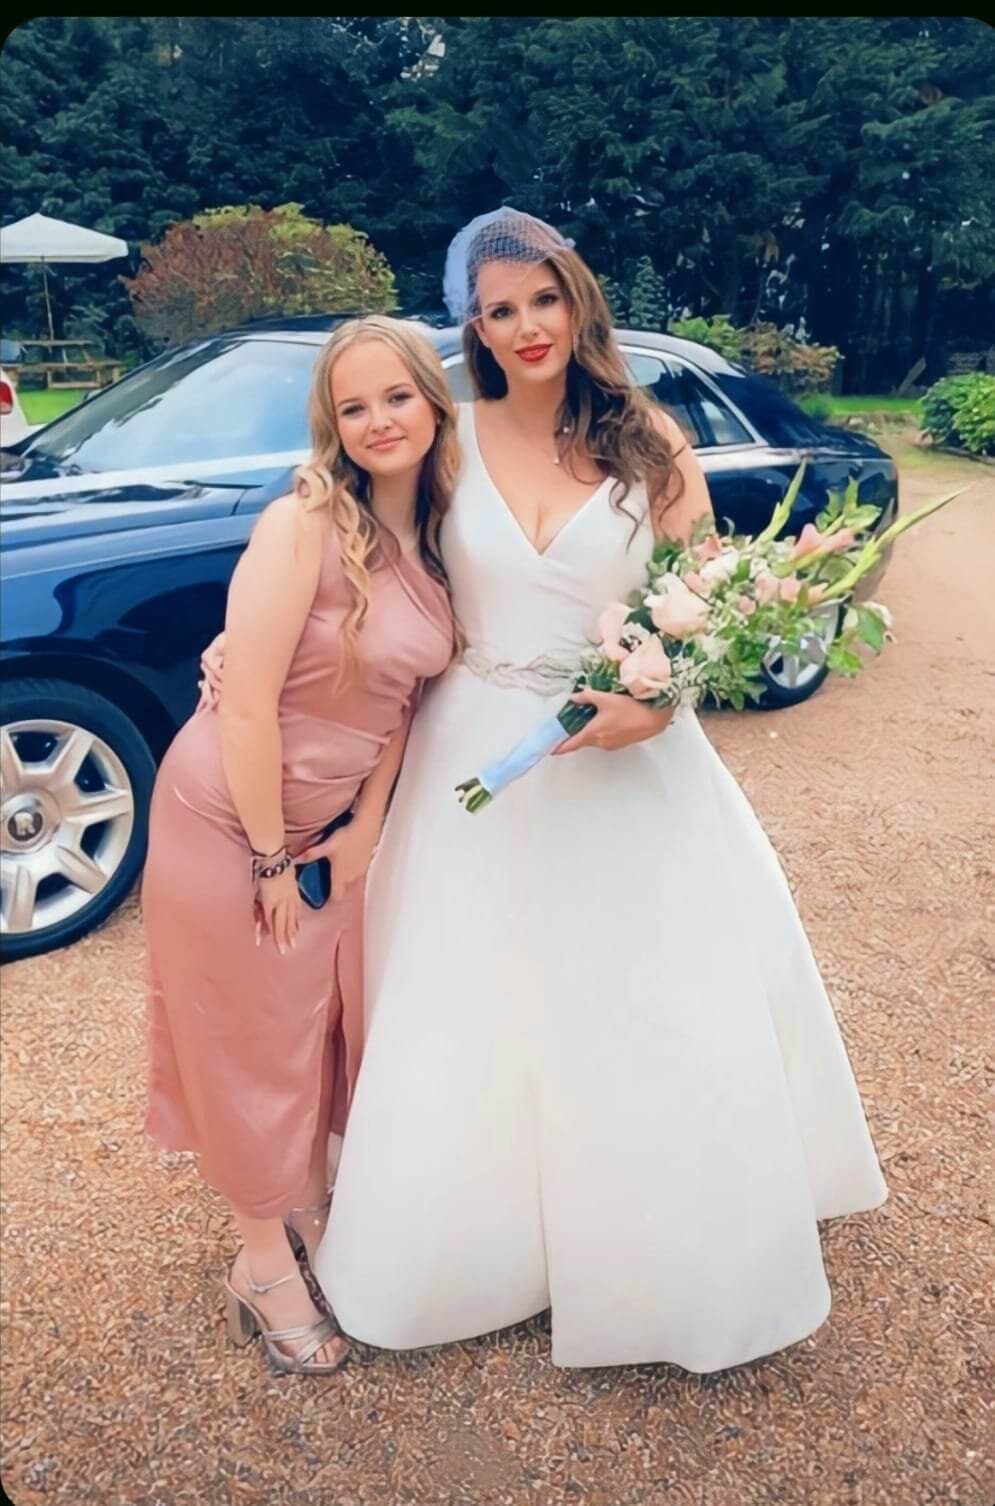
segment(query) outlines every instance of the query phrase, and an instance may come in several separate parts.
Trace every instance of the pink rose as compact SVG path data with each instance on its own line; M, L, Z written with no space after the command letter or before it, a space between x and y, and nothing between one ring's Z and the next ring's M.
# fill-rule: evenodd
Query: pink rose
M623 629L631 609L623 603L613 602L598 617L597 630L601 638L600 651L605 658L618 662L623 660L629 651L620 644Z
M802 582L797 576L790 575L779 580L778 585L778 596L782 602L792 603L797 600L801 590Z
M672 677L672 669L670 661L659 638L654 637L641 644L622 661L619 668L619 679L630 695L637 699L650 699L668 688Z
M772 572L764 570L757 575L754 584L755 591L758 602L765 605L771 603L779 596L779 582Z
M742 615L749 617L753 615L756 610L757 603L749 596L743 595L737 599L737 608Z
M707 582L703 579L701 575L694 571L687 571L681 578L691 591L699 595L708 595L712 589Z
M662 633L669 636L683 639L703 632L707 629L709 614L709 605L693 593L679 577L668 573L657 581L657 594L648 594L645 599L655 627Z
M722 546L717 536L713 534L708 536L704 541L691 549L691 554L700 564L718 558L722 551Z

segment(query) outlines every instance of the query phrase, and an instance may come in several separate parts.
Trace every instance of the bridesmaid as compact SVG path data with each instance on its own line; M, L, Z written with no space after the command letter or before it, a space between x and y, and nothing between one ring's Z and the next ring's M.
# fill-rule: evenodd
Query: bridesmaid
M362 886L401 760L421 682L444 671L453 654L455 632L437 538L458 462L454 408L439 359L418 330L382 316L343 324L318 358L310 401L313 453L291 492L266 508L232 579L227 610L225 695L220 710L200 709L180 731L163 762L155 788L142 898L150 967L148 1132L162 1147L195 1150L202 1174L230 1203L243 1243L224 1284L229 1335L241 1345L260 1333L271 1364L279 1371L325 1375L343 1363L349 1348L312 1301L309 1266L328 1217L327 1157L330 1132L341 1133L359 1064L362 1036ZM332 861L332 891L323 908L307 908L298 893L295 861L325 855ZM352 822L320 841L324 827L350 809ZM304 1248L299 1268L287 1235Z

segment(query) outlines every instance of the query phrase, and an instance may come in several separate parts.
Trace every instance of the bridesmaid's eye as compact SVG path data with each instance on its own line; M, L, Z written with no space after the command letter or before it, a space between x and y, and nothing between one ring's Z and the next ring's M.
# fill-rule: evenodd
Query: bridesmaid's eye
M392 394L390 401L396 403L403 403L409 401L413 397L413 393L407 392L401 392Z
M548 305L559 301L559 294L550 291L539 295L537 301L539 305Z

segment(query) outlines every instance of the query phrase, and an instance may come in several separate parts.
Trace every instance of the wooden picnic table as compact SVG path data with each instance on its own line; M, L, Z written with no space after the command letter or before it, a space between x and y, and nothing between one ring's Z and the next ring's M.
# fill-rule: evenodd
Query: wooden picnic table
M123 371L123 364L109 359L91 360L79 360L64 362L34 362L24 367L22 375L44 375L46 389L72 388L101 388L119 379Z
M49 350L56 353L57 359L26 361L22 369L22 377L43 376L46 388L99 388L117 380L122 374L123 364L110 358L94 357L91 353L94 342L86 339L64 340L23 340L19 342L26 351L34 349Z

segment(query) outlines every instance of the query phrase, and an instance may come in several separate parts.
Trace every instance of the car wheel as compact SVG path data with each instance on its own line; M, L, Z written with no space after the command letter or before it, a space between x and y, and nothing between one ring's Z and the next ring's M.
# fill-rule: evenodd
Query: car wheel
M147 839L148 811L156 765L147 743L128 717L103 697L84 688L55 679L21 679L2 686L3 725L0 729L0 954L5 962L28 957L74 942L105 920L128 894L143 864Z
M765 688L760 705L771 710L796 705L806 700L819 689L829 674L826 653L841 629L842 609L837 602L816 609L813 613L819 624L819 630L804 639L800 651L786 651L780 643L773 643L764 661L763 672Z

